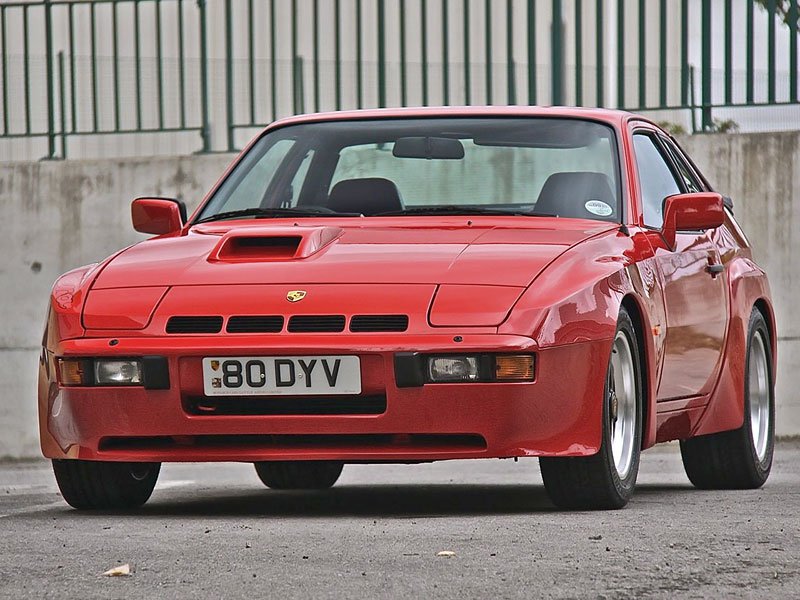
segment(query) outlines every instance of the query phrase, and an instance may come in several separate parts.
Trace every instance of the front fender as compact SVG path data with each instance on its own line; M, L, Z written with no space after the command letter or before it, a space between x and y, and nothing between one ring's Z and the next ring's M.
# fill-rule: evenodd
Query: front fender
M665 324L663 297L652 261L652 250L645 236L638 232L631 237L621 234L603 236L589 240L570 249L545 269L519 299L505 323L498 329L502 334L512 332L533 337L540 348L560 346L598 340L611 340L615 335L620 308L625 303L639 330L639 344L642 354L645 417L643 429L643 448L655 444L656 422L656 387L661 359L664 334L661 327L653 327L652 323ZM596 385L603 386L606 382L599 380Z

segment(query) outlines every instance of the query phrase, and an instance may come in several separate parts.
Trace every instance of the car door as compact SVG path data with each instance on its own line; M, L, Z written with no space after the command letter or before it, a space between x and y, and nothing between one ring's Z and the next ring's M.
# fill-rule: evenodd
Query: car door
M644 225L653 231L649 237L655 253L655 263L662 283L666 319L665 328L664 355L657 395L658 401L691 397L709 393L716 381L721 362L728 316L726 273L719 271L721 263L719 252L708 231L686 231L677 233L675 247L670 249L658 231L663 223L663 201L667 196L703 189L686 165L681 165L674 149L667 146L669 142L652 130L636 130L633 137Z

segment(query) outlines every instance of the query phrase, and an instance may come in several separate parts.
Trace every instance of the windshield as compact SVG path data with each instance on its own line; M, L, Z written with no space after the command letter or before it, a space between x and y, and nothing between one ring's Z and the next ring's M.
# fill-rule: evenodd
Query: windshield
M507 214L594 219L619 222L620 210L616 144L612 128L592 121L566 118L449 118L381 119L309 123L279 128L262 136L239 162L194 222L238 218L361 216L448 214Z

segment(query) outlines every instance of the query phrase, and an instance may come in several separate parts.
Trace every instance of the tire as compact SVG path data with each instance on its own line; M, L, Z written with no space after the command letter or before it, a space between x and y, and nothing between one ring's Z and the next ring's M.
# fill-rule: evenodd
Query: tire
M58 486L66 502L71 506L80 510L104 510L137 508L145 504L150 497L157 481L160 469L160 463L130 463L75 460L52 460L52 466Z
M285 490L315 490L327 489L333 486L339 478L344 466L342 462L332 461L272 461L254 463L256 473L264 485L272 489Z
M623 306L620 311L609 363L604 391L602 440L600 450L595 455L583 457L540 457L540 468L547 494L556 506L567 509L618 509L625 506L634 492L641 450L643 393L640 354L633 322Z
M744 422L739 429L691 438L680 442L681 454L686 474L694 486L701 489L753 489L761 487L766 481L771 470L774 448L775 405L774 398L773 363L769 331L765 318L758 309L754 307L749 322L745 360L744 397Z

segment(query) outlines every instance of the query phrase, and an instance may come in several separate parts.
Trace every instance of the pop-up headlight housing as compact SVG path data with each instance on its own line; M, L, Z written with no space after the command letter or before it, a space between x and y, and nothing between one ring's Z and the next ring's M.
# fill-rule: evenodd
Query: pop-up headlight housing
M128 386L140 386L146 389L169 389L170 385L168 363L166 358L161 356L119 357L64 357L58 358L59 379L60 384L65 387Z
M465 354L427 355L413 352L395 353L394 362L397 387L414 387L426 384L449 383L486 383L531 382L535 380L535 354Z

